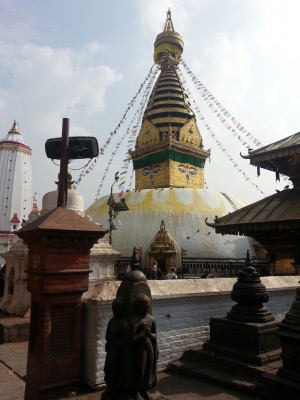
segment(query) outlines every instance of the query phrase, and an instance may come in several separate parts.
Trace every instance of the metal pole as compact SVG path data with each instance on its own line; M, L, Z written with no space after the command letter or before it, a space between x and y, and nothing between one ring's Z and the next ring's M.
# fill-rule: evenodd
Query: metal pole
M115 184L119 179L119 172L118 172L116 173L115 174L115 179L112 185L111 186L110 200L109 209L109 243L111 246L112 242L112 236L113 224L113 220L112 222L114 210L112 205L113 203L113 188Z
M110 201L109 210L109 243L111 246L112 242L112 237L113 223L112 218L113 220L113 208L112 204L113 200L113 188L116 181L111 185Z
M69 138L69 118L63 118L62 129L61 154L60 152L60 171L59 175L58 194L57 207L66 207L67 203L67 178L68 160Z
M113 209L111 205L109 207L109 243L111 246L112 242L112 226L113 222L112 221L113 213Z

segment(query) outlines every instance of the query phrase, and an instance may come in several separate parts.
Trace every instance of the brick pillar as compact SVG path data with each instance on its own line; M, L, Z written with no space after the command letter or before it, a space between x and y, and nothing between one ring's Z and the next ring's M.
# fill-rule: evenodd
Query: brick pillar
M274 256L274 271L275 275L294 275L298 272L297 271L295 267L295 252L291 249L272 249Z
M31 315L29 345L27 365L25 400L41 400L63 395L76 390L80 382L80 352L81 330L81 294L88 289L89 259L90 249L107 231L87 219L81 217L75 212L66 208L59 208L55 209L19 230L18 234L29 247L28 289L31 294Z

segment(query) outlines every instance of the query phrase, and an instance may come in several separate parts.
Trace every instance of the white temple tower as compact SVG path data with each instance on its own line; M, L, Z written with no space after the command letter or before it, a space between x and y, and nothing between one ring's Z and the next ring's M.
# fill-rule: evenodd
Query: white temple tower
M24 141L20 133L15 120L12 128L8 133L0 142L0 234L0 253L7 251L12 243L15 236L14 231L18 230L21 226L22 220L27 220L29 214L32 210L32 178L31 155L31 149Z

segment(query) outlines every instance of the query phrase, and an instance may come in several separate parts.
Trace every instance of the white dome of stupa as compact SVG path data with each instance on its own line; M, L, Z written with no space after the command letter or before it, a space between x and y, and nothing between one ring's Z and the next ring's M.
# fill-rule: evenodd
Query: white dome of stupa
M142 249L142 264L147 267L147 255L151 244L163 221L168 235L173 239L176 251L175 260L176 266L180 265L180 258L183 253L190 257L245 258L246 252L249 248L251 256L255 254L250 238L230 235L226 236L219 235L205 223L205 219L213 220L216 215L220 217L246 205L245 201L233 195L225 194L205 189L173 188L159 188L126 192L124 197L129 210L120 213L113 222L117 229L112 231L112 246L124 256L131 255L134 247ZM104 228L108 228L108 215L109 207L107 203L110 196L106 196L99 199L85 211L96 222L102 224Z

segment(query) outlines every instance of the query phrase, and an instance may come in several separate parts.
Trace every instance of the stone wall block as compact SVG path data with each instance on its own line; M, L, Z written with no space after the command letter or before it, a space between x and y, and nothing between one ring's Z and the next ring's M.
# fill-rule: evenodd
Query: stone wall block
M230 298L230 291L236 280L235 278L219 278L215 279L195 281L188 282L179 280L175 282L157 281L152 285L149 281L153 298L152 305L152 312L157 324L159 357L158 362L158 369L164 369L170 361L181 357L185 350L205 342L209 339L209 321L211 317L223 317L234 304ZM96 292L95 287L85 294L83 299L84 307L84 321L85 330L84 347L90 351L84 351L85 357L83 368L85 380L93 389L104 385L104 377L103 368L105 360L105 333L108 321L112 317L111 302L114 297L111 287L117 287L116 283L112 282L98 287L100 291ZM269 309L282 317L288 310L287 305L292 303L294 299L294 289L298 284L299 277L269 277L265 280L270 296ZM210 290L203 292L203 286L210 284ZM87 347L87 343L95 343L94 348ZM230 290L224 290L224 286L230 288ZM190 290L185 290L188 285ZM229 285L231 279L233 285ZM97 326L98 322L102 326Z

